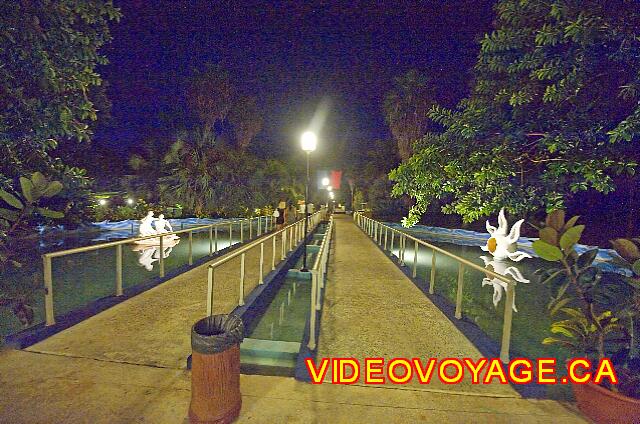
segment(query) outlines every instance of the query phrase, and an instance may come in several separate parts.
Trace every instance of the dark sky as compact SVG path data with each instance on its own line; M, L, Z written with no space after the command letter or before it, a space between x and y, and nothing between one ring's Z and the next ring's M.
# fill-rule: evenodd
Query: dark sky
M108 94L113 106L110 128L100 130L95 138L102 143L112 143L122 150L135 148L136 143L150 134L170 134L169 118L182 108L185 79L193 68L208 62L222 63L229 70L235 83L241 90L257 96L266 119L259 142L277 152L297 147L299 133L307 126L318 104L325 98L330 102L329 114L319 140L328 145L339 139L355 144L390 137L382 111L382 101L394 78L412 68L424 70L435 77L441 97L456 97L463 94L478 50L477 39L489 30L492 18L492 1L470 1L390 2L388 7L379 6L382 2L285 2L146 1L115 1L123 14L121 21L112 27L113 42L104 50L111 62L100 71L109 84Z

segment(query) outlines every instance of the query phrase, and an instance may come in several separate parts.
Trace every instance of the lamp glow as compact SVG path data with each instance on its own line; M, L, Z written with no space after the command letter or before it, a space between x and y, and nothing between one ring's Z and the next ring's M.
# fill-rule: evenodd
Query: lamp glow
M126 198L128 199L126 201L128 205L133 205L134 203L134 199L130 198Z
M329 182L329 178L325 177L322 180L322 185L324 186L328 186L330 181Z
M334 192L329 192L329 195L331 199L334 199L335 195L334 196Z
M100 204L98 205L105 206L107 204L107 200L105 199L99 199L98 203Z
M303 133L301 138L301 142L302 148L305 152L309 153L315 151L317 143L317 138L315 134L312 132L308 131L304 133Z

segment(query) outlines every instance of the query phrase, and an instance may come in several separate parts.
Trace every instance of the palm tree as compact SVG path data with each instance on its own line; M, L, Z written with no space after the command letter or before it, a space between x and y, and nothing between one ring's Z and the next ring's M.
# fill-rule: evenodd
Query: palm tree
M426 133L429 121L426 113L434 103L433 90L428 78L414 70L410 70L405 74L395 79L395 86L386 96L384 106L386 120L396 141L401 161L406 162L413 154L412 144Z

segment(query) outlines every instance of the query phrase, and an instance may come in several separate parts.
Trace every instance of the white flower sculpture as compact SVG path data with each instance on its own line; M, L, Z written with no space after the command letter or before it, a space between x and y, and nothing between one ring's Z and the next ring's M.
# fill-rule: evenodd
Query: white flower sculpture
M525 219L518 220L508 232L509 227L504 213L504 209L501 209L498 218L498 228L491 225L487 219L486 224L486 228L491 236L488 240L486 245L481 247L482 250L490 253L495 259L499 260L508 258L517 262L525 258L531 258L532 256L525 252L517 250L517 241L520 235L520 228Z
M516 282L523 283L530 283L530 280L525 278L517 267L504 260L496 260L486 256L479 257L483 260L486 269L497 273L503 275L512 277ZM494 288L493 299L493 303L496 308L502 297L503 292L506 292L507 284L497 278L491 278L488 276L482 280L482 286L490 285ZM515 302L515 288L514 288L512 308L514 312L518 312Z

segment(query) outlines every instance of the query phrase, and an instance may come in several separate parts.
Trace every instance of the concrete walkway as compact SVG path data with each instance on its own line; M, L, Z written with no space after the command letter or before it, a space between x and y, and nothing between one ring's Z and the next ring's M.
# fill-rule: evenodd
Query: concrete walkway
M390 359L395 358L470 358L475 361L483 356L475 347L453 324L356 225L349 216L335 219L336 228L334 253L331 261L330 282L327 286L319 344L319 357L352 357L360 359L375 357ZM421 385L414 379L413 384L431 389L468 393L518 397L517 392L510 386L497 383L489 385L472 385L469 379L455 385L443 384L435 377L428 386Z
M120 304L23 351L0 351L0 423L185 423L190 399L190 373L184 369L186 356L190 353L190 326L206 313L206 264ZM320 355L381 356L479 355L462 336L438 321L447 321L414 290L412 285L373 245L346 217L336 221L336 258L332 265L320 345ZM473 395L422 390L414 387L313 385L282 377L242 375L243 406L239 422L270 423L311 423L470 422L571 423L583 421L566 405L551 401L519 399L510 389L492 390L499 396ZM234 260L216 272L214 312L229 312L238 302L238 267ZM258 249L246 256L247 272L245 294L257 284ZM271 258L271 243L265 243L265 257ZM413 312L416 318L408 320L400 309ZM270 260L265 260L265 274L270 268ZM354 272L355 264L367 267ZM428 322L433 328L422 328Z

